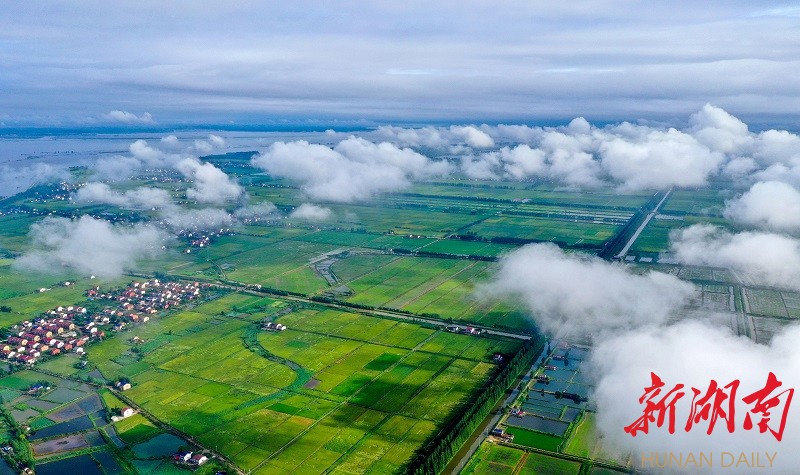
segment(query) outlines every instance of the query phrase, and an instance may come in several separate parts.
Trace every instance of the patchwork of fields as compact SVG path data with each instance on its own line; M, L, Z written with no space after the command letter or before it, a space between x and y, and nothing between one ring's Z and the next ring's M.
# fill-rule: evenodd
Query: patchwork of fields
M179 256L168 266L169 272L191 277L225 278L239 282L316 296L329 290L329 284L308 265L310 261L332 251L354 250L395 251L428 253L425 257L413 257L357 256L337 262L332 270L349 289L351 302L367 305L383 306L470 322L528 330L530 324L516 309L505 304L477 304L472 297L475 285L488 279L491 269L490 263L464 259L443 259L436 254L494 259L528 241L549 241L596 250L648 199L647 195L622 195L611 193L581 193L552 190L545 186L487 182L470 183L415 184L407 193L388 195L368 204L326 204L334 213L334 219L319 227L287 219L281 226L253 224L239 229L237 235L218 237L210 247ZM277 203L297 197L297 189L284 187L254 188ZM257 177L265 183L272 183L267 177Z
M511 404L512 409L502 416L496 428L514 437L510 440L499 437L489 437L480 446L461 473L472 475L488 473L500 475L527 474L619 474L627 472L630 467L630 461L626 455L615 456L607 450L596 428L596 417L588 401L590 390L583 362L587 355L587 348L556 344L554 349L536 365L531 368L531 375L538 375L541 379L522 379L519 396Z
M124 375L135 385L123 394L170 425L230 458L238 466L256 473L302 473L330 470L334 473L399 472L415 450L438 431L442 423L485 382L495 367L491 360L493 352L512 353L520 346L517 341L452 334L414 324L313 307L297 308L287 314L285 302L239 294L231 294L112 338L91 348L89 360L109 381ZM258 324L265 316L284 310L276 320L290 328L281 333L261 332ZM82 371L54 361L45 365L47 369L77 376ZM128 431L147 434L150 430L133 426ZM145 341L136 345L127 340L135 335Z
M58 389L46 397L28 398L22 394L32 381L55 377L29 370L0 378L0 392L14 418L33 427L32 446L43 473L102 470L106 473L185 473L166 458L191 440L225 456L243 470L266 474L323 473L401 473L416 451L440 432L469 399L481 391L497 367L492 358L495 353L514 354L521 345L517 340L443 332L441 327L341 311L342 307L230 292L225 296L128 329L90 347L86 368L73 353L41 364L41 371L103 384L126 377L134 386L118 398L112 392L58 377ZM161 259L143 262L138 271L209 281L220 279L313 297L331 297L355 306L379 307L454 323L535 332L531 319L518 303L476 296L503 255L528 242L554 242L569 249L597 252L651 196L647 193L624 195L614 191L579 193L539 183L510 183L453 179L447 182L415 184L405 192L389 194L358 204L323 203L334 215L328 222L311 222L293 218L235 226L231 235L214 236L208 247L192 247L185 238L171 244ZM653 267L699 284L696 306L728 314L741 333L754 332L756 341L767 341L780 326L800 316L800 295L756 287L729 270L653 263L668 246L669 232L698 222L721 223L725 197L715 190L675 190L630 249L642 272ZM504 425L516 445L483 443L463 474L618 473L595 464L619 467L626 462L608 457L596 433L594 416L584 403L569 404L534 385L519 405L531 415ZM40 216L0 215L0 302L11 310L0 314L0 326L9 326L58 305L80 302L91 285L120 285L124 280L104 282L66 273L56 277L16 272L12 258L29 247L28 229ZM239 176L254 201L268 199L286 216L304 199L301 189L225 161L218 163ZM586 396L588 389L578 368L558 368L547 388ZM125 406L127 401L147 412L111 424L100 412ZM62 201L37 205L55 212L71 212L71 204ZM165 188L178 198L187 184L142 183ZM289 327L274 333L260 328L265 317ZM80 212L127 212L95 205L75 205ZM331 258L328 281L313 264ZM68 449L80 456L53 461ZM62 287L59 282L78 279L78 286ZM179 431L176 436L158 420Z
M337 262L331 267L354 293L348 300L354 303L400 309L419 314L430 315L489 326L499 325L526 330L530 329L530 321L518 308L511 306L508 302L492 301L476 298L474 294L477 286L489 280L492 263L477 261L415 257L391 257L380 259L369 256L357 256Z
M31 452L36 461L37 473L73 473L81 466L86 474L121 474L129 471L127 463L117 459L113 454L123 444L117 436L116 427L107 420L105 402L91 385L30 371L22 371L0 378L0 391L7 410L16 424L30 427L27 437L31 444ZM31 386L45 382L47 386L41 394L33 395L27 393ZM85 454L82 459L74 458L58 461L66 452L76 452ZM4 445L10 441L4 440Z

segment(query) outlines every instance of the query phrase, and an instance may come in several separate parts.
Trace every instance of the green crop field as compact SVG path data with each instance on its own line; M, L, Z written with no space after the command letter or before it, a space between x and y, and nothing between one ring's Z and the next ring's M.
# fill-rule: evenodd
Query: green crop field
M450 318L467 323L477 323L489 326L497 325L526 330L531 329L531 322L516 307L504 302L494 302L477 299L474 294L476 286L490 279L492 264L488 262L418 257L370 256L354 256L335 263L331 268L354 293L348 300L355 303L400 309L419 314L432 314L444 318Z
M690 190L674 190L670 195L662 207L662 211L667 213L684 214L690 214L704 216L720 216L724 205L725 196L721 191L712 189L694 189Z
M451 240L439 240L421 248L420 250L428 252L448 254L477 255L476 256L496 257L515 248L515 246L503 244L498 244L482 242Z
M465 229L483 238L506 238L523 239L539 241L554 241L561 242L567 245L589 245L600 246L614 234L617 226L606 224L575 220L554 220L545 218L512 216L492 216Z
M108 337L87 347L88 363L83 368L79 354L71 353L37 362L35 368L0 377L0 396L13 403L14 416L29 421L35 431L54 430L60 406L76 406L77 393L94 391L106 410L132 405L144 412L111 424L96 410L92 416L92 426L119 448L99 447L91 454L104 467L123 464L119 472L187 473L164 458L191 440L230 459L241 470L264 474L329 473L335 474L402 473L416 451L438 436L447 422L464 414L464 404L483 389L498 367L491 357L497 352L513 356L521 346L520 340L487 335L473 336L445 332L441 324L478 325L529 334L537 330L521 302L488 298L481 290L493 277L498 260L527 241L555 242L571 249L599 250L653 194L623 194L611 189L586 192L558 189L552 183L454 179L414 184L402 192L382 194L358 203L315 203L330 209L332 217L322 222L297 219L289 213L310 198L297 183L269 176L247 166L247 154L212 158L246 188L251 204L272 201L282 217L250 223L238 222L199 249L184 235L169 241L160 257L137 263L131 273L231 284L230 289L209 291L209 299L157 314L150 322L119 331L104 327ZM0 313L0 326L7 327L60 305L88 304L84 292L91 286L119 286L135 278L129 274L105 283L65 268L44 269L53 273L21 272L14 259L31 248L30 226L50 212L66 216L107 214L123 224L158 218L160 212L57 200L33 202L22 196L13 205L34 207L42 214L0 214L0 303L11 311ZM514 427L514 444L553 452L553 456L484 442L463 473L476 474L590 473L595 467L566 459L568 454L613 462L598 439L589 413L562 438ZM669 231L698 222L724 223L721 212L726 196L714 190L674 190L661 212L681 219L654 218L630 251L652 255L667 249ZM755 317L800 317L800 294L748 288L741 302ZM729 282L738 294L742 286L730 271L701 267L663 267L683 279L720 282L703 288L706 303L722 308L727 303ZM111 184L118 192L145 185L164 189L187 209L202 209L202 204L184 202L189 183L147 179ZM58 389L35 401L23 393L35 380L60 381ZM84 382L107 383L127 377L134 386L119 397ZM260 327L265 318L288 326L286 331L269 332ZM772 327L758 320L760 334ZM61 287L63 280L78 281L76 286ZM44 373L74 378L64 380Z
M749 289L744 289L744 294L746 298L748 313L759 315L789 318L789 314L782 295L780 291L768 289Z
M533 452L528 452L515 448L499 445L489 442L484 442L470 460L470 462L461 473L465 475L482 475L486 474L503 475L525 474L530 475L565 475L572 474L576 475L580 472L582 463L561 458L555 454L551 456Z
M481 475L485 474L504 475L513 475L516 471L518 467L528 454L521 450L509 447L502 446L487 442L484 442L475 453L468 464L461 473L464 475Z
M525 475L577 475L581 469L581 463L577 462L537 453L529 453L521 469L518 473Z
M670 232L689 225L684 220L662 219L656 218L651 220L636 240L631 248L631 252L645 252L656 253L666 251L669 246Z
M595 413L585 412L582 418L572 430L572 433L562 448L565 453L595 460L599 460L624 467L628 462L628 457L624 455L613 456L610 452L605 449L602 439L597 433Z
M514 443L520 445L547 450L553 452L558 452L564 441L563 438L552 435L517 427L508 427L507 432L514 435Z
M398 235L406 235L411 234L432 237L441 237L447 234L454 233L460 229L478 220L482 216L465 213L458 213L411 208L398 208L390 209L364 205L349 205L328 205L341 218L342 227L360 227L369 232L385 233L391 231Z
M277 333L259 331L259 320L285 306L280 301L234 293L135 328L91 347L89 361L110 381L125 375L134 385L124 394L155 416L232 459L238 466L259 473L286 473L330 470L343 473L399 472L411 455L483 384L495 368L490 356L497 351L512 353L519 347L518 341L450 334L414 324L307 306L282 315L278 320L290 329ZM147 440L160 432L139 415L115 424L119 437L132 445ZM30 378L18 381L6 378L0 384L25 389ZM73 374L76 370L68 365L52 365L49 370ZM108 408L120 403L108 393L101 395ZM144 340L133 353L132 335Z

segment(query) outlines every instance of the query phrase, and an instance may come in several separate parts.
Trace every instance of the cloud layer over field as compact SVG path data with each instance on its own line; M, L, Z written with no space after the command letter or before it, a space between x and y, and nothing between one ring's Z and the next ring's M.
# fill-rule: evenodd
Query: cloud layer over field
M480 293L486 296L508 296L521 299L540 328L550 334L561 336L581 336L594 335L598 332L661 324L683 306L694 291L694 286L671 275L655 272L639 275L633 274L628 267L581 253L566 253L553 244L529 244L502 257L493 280L481 289Z
M201 197L208 197L212 199L232 194L231 185L219 174L223 172L207 162L200 162L196 156L225 151L225 139L211 133L207 139L199 139L188 145L183 144L176 136L170 135L162 138L156 147L143 139L135 140L129 147L129 155L117 155L96 161L92 166L96 178L101 180L122 181L135 176L145 169L168 169L177 170L189 179L198 179L205 182L201 185L203 192L197 191Z
M159 188L141 187L125 192L118 192L111 189L108 184L96 182L90 182L83 186L75 193L74 198L78 203L103 203L121 207L148 208L163 208L171 205L171 196L167 191Z
M20 167L0 166L0 197L10 196L26 190L35 185L47 183L62 180L69 180L70 176L68 172L65 168L43 163L33 165Z
M702 224L698 224L674 232L671 236L671 250L679 261L685 264L730 268L750 276L756 283L800 290L800 240L783 235L759 231L732 233L720 227Z
M62 269L109 278L117 277L126 271L135 270L138 260L156 258L162 251L162 247L168 239L167 234L153 226L143 225L113 225L106 221L86 216L76 219L71 219L56 217L48 217L32 225L30 231L31 249L15 261L15 265L21 269L48 273L57 272Z
M412 181L449 174L450 166L446 161L434 161L408 148L401 148L386 142L376 144L360 138L352 137L342 141L333 148L304 141L286 142L276 142L267 150L252 159L252 164L273 176L288 178L301 183L303 191L312 199L339 202L350 202L369 199L377 193L398 191L409 187Z
M539 327L551 335L571 338L590 336L594 345L585 371L596 385L589 399L597 406L597 422L605 447L613 453L632 454L638 468L642 452L715 452L728 451L733 452L762 450L778 451L775 467L786 473L793 465L793 456L800 448L800 434L791 428L800 424L800 413L791 411L783 441L779 444L769 433L761 434L756 430L746 432L743 427L745 413L752 408L739 399L763 387L771 370L786 387L800 388L800 351L795 343L800 336L800 327L791 327L766 346L730 334L729 315L715 315L685 308L695 293L693 286L672 276L652 272L644 275L632 274L628 267L579 253L566 253L549 244L533 244L513 251L502 258L490 283L478 291L481 297L507 296L521 300ZM687 434L685 427L692 401L691 386L705 392L713 378L723 386L736 379L741 381L737 398L734 434L727 433L724 420L718 420L713 436L706 435L708 421L701 421ZM639 433L634 439L622 429L641 417L644 406L637 401L649 384L652 371L666 383L662 396L676 384L684 384L686 394L677 406L676 434L671 435L651 421L649 435ZM751 238L725 234L717 228L692 227L683 239L712 240L700 246L707 254L720 247L720 254L747 254L749 249L726 250L726 245ZM749 473L744 470L720 469L718 457L715 466L718 473ZM694 263L700 256L684 256ZM692 469L680 473L698 473ZM776 247L772 242L761 245ZM754 413L755 423L761 416ZM764 266L777 266L773 261Z
M634 465L641 467L641 452L660 452L681 452L685 453L714 452L716 473L752 473L752 469L740 465L738 469L721 467L719 457L722 450L734 453L760 451L762 463L767 464L764 451L777 452L773 473L792 473L800 447L800 411L792 403L782 441L778 443L769 432L761 434L758 428L745 432L743 425L746 413L754 407L743 402L741 398L763 387L771 370L784 385L774 395L788 388L800 389L800 348L796 343L800 337L800 327L794 326L776 336L770 345L758 345L746 338L732 335L729 330L694 321L685 321L675 325L619 333L599 341L593 350L591 371L599 377L592 397L597 405L597 422L607 444L633 454ZM677 384L684 384L685 395L676 404L676 425L674 434L668 434L666 423L660 430L651 422L649 434L639 433L635 438L624 432L624 428L642 416L644 406L637 402L651 382L650 372L654 372L666 383L660 397ZM711 436L707 435L708 421L701 421L689 431L685 430L693 395L691 388L695 387L705 394L712 378L722 387L735 380L741 381L736 396L734 433L728 433L724 419L718 420ZM772 410L770 427L778 430L780 406ZM692 466L676 473L699 473ZM752 414L754 425L762 419L760 414ZM723 401L723 408L728 409L727 401Z
M457 175L486 180L499 179L518 181L543 180L575 189L593 189L610 186L623 193L706 185L710 179L726 178L737 191L753 186L753 190L729 204L728 217L747 225L790 231L800 225L791 221L798 213L780 213L770 200L796 205L800 194L783 185L800 186L800 136L784 130L750 131L745 123L720 108L707 104L691 116L683 128L625 122L599 127L579 117L560 127L534 127L523 125L496 125L405 128L388 126L348 136L331 132L332 146L302 140L273 143L254 158L250 164L274 176L298 182L309 200L347 203L367 200L379 194L404 190L415 182ZM225 140L213 134L187 145L171 134L156 142L137 140L129 146L129 154L100 159L94 166L97 180L123 180L149 169L175 170L194 183L187 195L198 202L218 205L237 201L243 193L241 186L212 164L199 161L195 156L224 151Z
M289 217L292 218L316 222L329 220L334 215L330 208L320 206L309 203L303 203L290 213Z
M780 231L788 231L793 232L800 231L800 192L790 184L774 181L755 183L750 189L739 197L728 202L725 209L725 217L740 223L752 226Z
M198 159L193 153L222 152L225 146L225 140L213 134L204 140L195 140L189 144L182 143L175 135L164 136L155 146L143 140L134 141L129 148L130 154L103 159L95 163L96 178L109 178L113 174L119 181L152 169L163 171L178 171L190 184L186 190L186 198L195 201L199 208L189 208L178 205L169 192L162 188L140 187L121 192L113 189L109 184L100 182L89 182L72 195L77 203L104 203L127 208L155 209L154 222L172 232L211 230L228 227L236 223L267 219L281 219L281 214L271 202L249 203L249 197L242 186L215 165Z
M751 132L746 124L721 108L708 104L690 116L687 127L679 128L623 122L598 128L579 116L564 127L533 127L522 125L472 126L500 147L487 151L473 146L463 135L455 134L451 128L423 127L415 130L396 127L380 127L375 133L377 137L400 145L440 150L459 158L461 171L469 177L479 179L545 179L576 188L594 187L609 184L624 192L705 185L711 177L723 175L741 183L752 183L756 180L780 181L796 185L800 184L800 136L783 130L768 130L757 133Z
M786 131L770 130L758 133L751 132L747 125L721 108L707 104L689 117L687 126L680 128L625 122L598 127L579 117L562 127L533 127L522 125L496 125L407 128L384 126L362 135L380 142L376 143L350 136L332 147L300 141L276 143L252 160L252 164L273 175L298 181L310 199L343 202L364 200L378 193L402 190L415 181L458 173L474 179L545 180L578 189L612 186L624 193L675 187L696 187L706 185L711 178L724 176L741 186L766 177L789 183L800 183L800 137Z

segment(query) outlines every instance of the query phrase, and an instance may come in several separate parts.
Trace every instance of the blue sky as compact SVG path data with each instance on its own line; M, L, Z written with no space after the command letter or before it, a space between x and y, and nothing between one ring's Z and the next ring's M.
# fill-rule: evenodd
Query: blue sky
M752 123L790 125L800 109L800 5L777 2L741 1L708 2L548 1L260 2L146 1L62 1L6 2L0 14L0 122L7 127L27 125L95 126L109 125L246 124L317 121L328 122L528 122L584 116L594 121L629 119L671 121L685 117L709 101Z

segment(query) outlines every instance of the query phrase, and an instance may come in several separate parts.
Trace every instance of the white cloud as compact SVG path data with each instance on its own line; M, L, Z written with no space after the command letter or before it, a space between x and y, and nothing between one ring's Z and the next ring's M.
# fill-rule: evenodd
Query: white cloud
M760 163L767 165L778 163L783 163L789 165L797 165L800 160L800 136L784 130L767 130L759 134L756 138L754 156Z
M206 140L194 140L191 151L200 155L206 155L223 150L226 144L225 140L221 137L213 134L210 134Z
M294 210L288 217L293 218L311 221L328 221L333 215L332 209L308 203L303 203Z
M737 157L728 161L723 167L722 171L724 175L739 181L749 178L758 167L758 165L754 159L750 157Z
M681 263L692 265L705 265L732 269L748 275L758 283L800 290L800 240L782 235L763 232L743 232L734 234L717 226L698 224L673 232L670 237L670 249Z
M450 130L454 135L459 136L470 146L476 148L486 148L493 147L495 144L494 140L487 133L472 126L451 126Z
M746 192L741 196L726 203L726 207L724 213L726 218L745 224L780 231L800 231L800 192L792 186L783 182L769 181L756 183Z
M693 454L714 452L714 468L705 472L690 465L686 470L666 470L665 473L753 473L755 469L742 464L737 467L721 467L720 452L745 453L760 452L761 463L768 464L764 451L777 452L774 466L767 472L785 474L794 473L796 469L796 455L800 449L800 412L791 404L782 441L778 443L771 433L759 433L758 427L746 432L743 426L745 415L754 407L741 401L743 397L763 387L771 370L783 384L773 395L789 388L800 389L800 327L794 326L774 338L769 346L758 345L745 338L732 335L728 330L693 321L685 321L672 326L618 333L598 340L593 352L590 372L598 381L591 397L597 405L597 422L605 444L632 453L635 468L641 468L641 453L659 452L662 458L665 452ZM642 416L644 407L637 401L651 381L651 371L659 375L665 386L657 400L678 384L684 384L684 396L675 403L675 434L668 434L666 421L661 429L652 421L648 432L632 437L622 430ZM704 396L712 379L722 387L733 381L741 382L735 394L734 417L734 433L728 433L725 419L718 419L711 435L707 435L708 420L701 420L687 432L686 425L692 405L692 387L698 388ZM776 430L779 425L781 406L774 408L769 426ZM760 414L752 414L754 425L762 419ZM728 410L728 401L723 401L723 409Z
M243 220L254 219L276 219L280 218L280 212L274 204L270 202L262 202L255 204L249 204L237 209L233 214L235 218Z
M502 177L518 180L522 180L539 175L545 175L547 171L547 165L545 161L545 152L539 149L533 149L525 143L514 147L503 147L496 151L486 153L476 158L470 155L464 156L462 160L462 169L468 177L480 179L496 179Z
M149 112L145 112L138 116L135 114L127 111L117 110L113 110L103 116L106 121L127 124L133 124L152 125L156 123Z
M174 133L161 138L159 142L161 146L166 148L172 151L195 155L205 155L222 152L226 146L226 142L224 138L218 135L213 134L209 134L207 138L203 139L196 139L186 146ZM138 146L143 151L142 145L146 144L146 141Z
M16 260L15 265L20 268L46 273L57 272L63 269L71 269L84 274L111 278L116 277L127 271L135 270L138 260L154 258L160 254L167 237L162 231L152 226L140 225L131 226L113 225L106 221L82 215L79 219L56 218L48 217L31 226L30 234L32 249Z
M12 167L4 165L0 166L0 196L10 196L24 191L35 185L58 181L70 180L70 174L65 168L42 163L31 165L32 166Z
M412 181L447 174L451 167L446 161L434 161L407 148L402 149L386 142L377 144L358 138L352 137L341 142L334 148L302 141L273 143L270 148L253 159L252 164L274 176L283 177L302 183L302 189L310 198L338 202L349 202L368 199L378 193L402 190L410 185Z
M178 149L181 145L180 140L174 134L170 134L172 135L165 136L160 139L161 144L172 149Z
M711 149L726 153L732 153L739 152L743 149L752 146L754 139L751 135L746 124L721 108L706 104L702 109L690 117L691 133L697 140Z
M589 188L599 186L602 182L602 174L601 163L594 158L594 140L591 134L583 134L584 127L573 128L568 126L567 130L549 130L542 133L539 147L546 152L549 166L548 174L557 181L573 186Z
M185 231L211 230L228 227L238 223L256 219L280 219L280 214L274 204L267 202L246 205L236 209L232 214L222 208L188 208L176 205L165 190L145 187L136 188L123 193L115 191L105 184L93 182L84 186L74 194L74 199L79 202L88 202L105 203L122 207L155 208L159 211L155 214L156 224L178 233Z
M452 145L466 145L473 148L482 149L493 147L495 143L494 139L485 131L472 125L466 126L453 125L448 128L428 126L419 128L405 128L393 126L380 126L376 131L378 137L401 146L436 148L442 149Z
M405 128L393 126L379 126L376 132L379 138L396 144L402 147L417 147L442 148L448 145L448 140L443 136L443 132L438 128L429 126L421 128Z
M235 222L233 216L223 209L215 208L190 209L173 206L164 210L160 217L160 223L177 233L185 231L190 231L211 230L230 227Z
M634 274L624 265L605 261L597 257L576 253L565 253L554 244L530 244L501 257L498 269L491 282L479 290L482 296L509 296L519 298L527 306L537 324L546 332L558 335L580 336L593 335L600 331L619 330L662 323L685 303L694 292L693 286L670 275L654 272L641 275Z
M115 156L101 159L96 161L93 166L94 172L94 178L102 180L117 181L123 181L132 178L141 170L142 162L135 157L129 156L115 155Z
M410 129L395 127L381 127L375 132L377 136L403 146L431 147L460 157L461 172L470 178L491 179L548 179L571 187L590 188L606 185L616 186L620 191L629 192L677 187L694 187L706 185L709 179L722 173L738 182L777 180L800 186L800 137L787 131L773 130L752 134L746 124L721 108L707 104L689 118L689 126L682 130L655 125L636 125L626 122L596 128L582 117L575 118L567 126L551 127L533 127L521 125L429 127ZM476 148L492 148L498 143L504 145L497 150L476 152ZM516 157L508 152L525 152Z
M203 162L193 157L189 157L177 163L175 168L191 181L192 185L186 192L188 198L193 199L201 203L207 203L219 205L238 200L244 194L244 189L229 176L211 163Z
M140 139L135 141L129 146L129 150L131 157L139 161L141 166L156 167L170 166L183 157L179 154L168 153L150 145L147 141Z
M663 188L674 186L683 187L704 185L710 175L716 172L725 159L723 153L712 151L688 134L672 129L665 131L658 131L641 128L635 128L636 135L628 138L618 137L608 138L599 148L603 167L614 179L620 183L623 190L628 191Z
M403 129L396 127L379 128L377 134L396 143L413 146L435 146L461 156L461 171L470 178L492 179L503 178L522 180L534 178L544 178L573 187L593 188L606 184L616 185L621 191L633 191L704 185L737 152L752 153L758 138L749 132L746 125L723 110L707 104L690 119L691 127L684 131L673 129L623 123L597 128L581 117L572 120L568 125L559 127L530 127L521 125L471 126L440 128ZM475 154L473 149L494 147L496 142L518 142L517 146L503 146L498 150ZM731 168L729 172L742 171L740 166Z
M751 178L758 181L778 181L793 185L793 186L800 187L800 159L795 163L790 163L786 164L782 163L775 163L764 169L755 172L751 174Z
M159 188L140 187L126 192L118 192L111 189L108 185L103 183L91 182L80 188L74 195L74 199L79 202L87 202L104 203L124 207L151 208L162 208L171 205L171 197L167 191Z
M129 146L130 156L117 156L97 161L95 167L97 178L109 180L123 180L131 177L147 168L164 168L177 170L193 184L187 191L187 197L202 203L221 205L238 199L243 196L244 190L236 181L211 163L201 161L190 153L202 149L210 153L224 146L224 139L211 134L208 140L196 141L181 153L167 152L151 145L145 140L136 140ZM164 137L161 141L162 145L175 149L179 143L177 138L173 135Z

